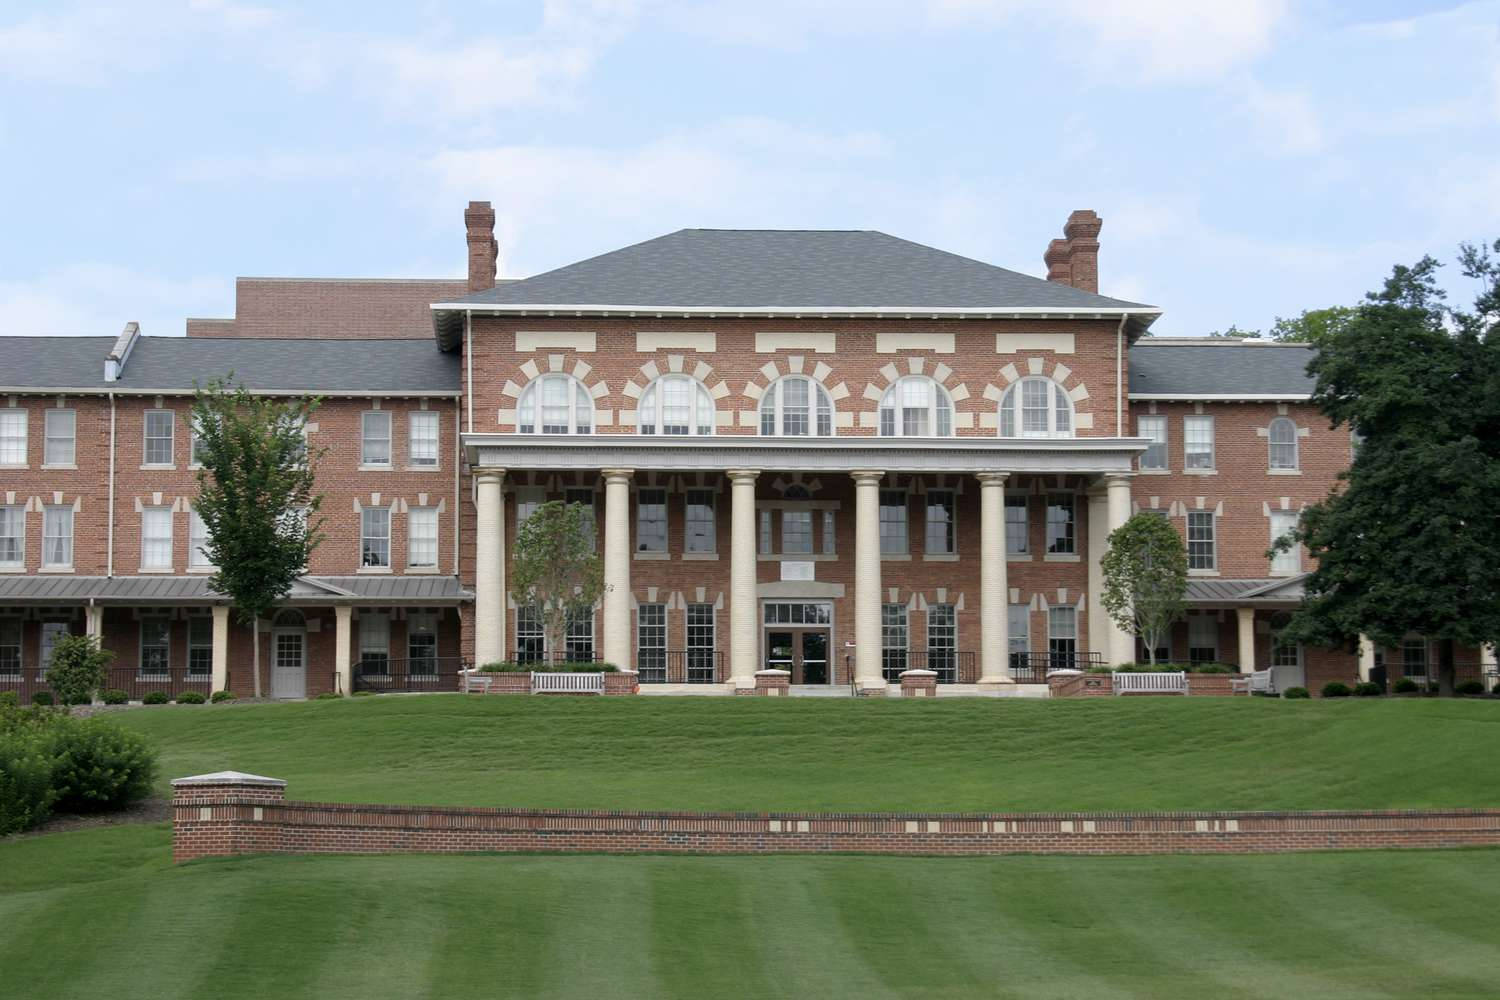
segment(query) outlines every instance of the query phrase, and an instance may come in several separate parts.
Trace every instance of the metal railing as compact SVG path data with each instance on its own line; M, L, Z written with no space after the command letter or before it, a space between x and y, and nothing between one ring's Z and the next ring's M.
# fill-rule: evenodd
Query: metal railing
M898 683L903 670L933 670L936 674L936 682L943 684L960 683L964 684L977 683L979 675L977 654L973 651L934 649L887 649L882 651L882 673L887 683Z
M137 668L112 668L106 671L106 679L98 694L108 691L119 691L124 693L128 701L139 702L152 692L159 692L171 699L189 691L209 696L211 687L211 674L206 672L193 672L184 667L176 667L165 671L141 670ZM39 668L32 667L0 673L0 692L9 691L16 693L22 706L32 704L38 692L54 693Z
M459 673L469 668L471 662L461 657L428 657L401 659L377 658L362 658L354 665L352 683L353 691L395 692L459 691Z
M1064 669L1086 671L1092 668L1105 666L1103 654L1098 652L1011 652L1009 660L1010 674L1015 681L1022 683L1045 683L1047 674L1052 671Z
M706 649L670 650L637 650L637 668L640 684L709 684L726 682L725 659L723 651Z

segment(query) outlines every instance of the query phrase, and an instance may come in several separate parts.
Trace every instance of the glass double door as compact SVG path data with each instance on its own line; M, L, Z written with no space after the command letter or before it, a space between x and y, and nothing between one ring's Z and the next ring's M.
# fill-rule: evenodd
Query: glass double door
M767 630L765 668L788 670L791 684L827 684L831 682L830 645L830 631L826 628L779 628Z

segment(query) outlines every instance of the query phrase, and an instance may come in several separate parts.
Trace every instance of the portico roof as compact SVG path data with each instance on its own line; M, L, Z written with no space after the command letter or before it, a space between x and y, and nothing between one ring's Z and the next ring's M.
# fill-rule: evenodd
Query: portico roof
M86 604L141 606L209 605L227 603L224 597L210 589L207 575L175 576L171 575L107 576L0 576L0 601L37 606L68 606ZM453 605L473 598L454 577L437 575L406 576L374 574L366 576L346 577L304 576L295 581L285 603L289 605Z
M1247 579L1192 578L1188 581L1187 602L1195 606L1214 605L1246 605L1273 606L1294 605L1301 602L1305 593L1304 583L1307 573L1292 577Z

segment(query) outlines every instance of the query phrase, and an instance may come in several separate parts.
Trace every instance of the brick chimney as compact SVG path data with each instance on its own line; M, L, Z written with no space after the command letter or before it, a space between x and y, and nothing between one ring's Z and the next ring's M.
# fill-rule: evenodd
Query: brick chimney
M1093 210L1074 210L1064 225L1064 238L1051 240L1044 255L1044 260L1048 267L1047 280L1069 285L1093 293L1098 293L1098 254L1100 245L1098 239L1103 222Z
M468 248L468 291L475 292L495 287L498 261L498 247L494 234L495 214L489 201L470 201L464 215Z

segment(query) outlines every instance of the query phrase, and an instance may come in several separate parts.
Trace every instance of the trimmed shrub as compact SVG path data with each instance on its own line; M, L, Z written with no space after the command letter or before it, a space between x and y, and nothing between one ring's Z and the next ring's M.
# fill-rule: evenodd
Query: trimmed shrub
M1456 693L1462 695L1482 695L1486 692L1483 682L1478 680L1470 680L1458 684L1455 689Z
M5 691L0 693L0 709L8 708L16 708L20 706L19 693L15 691Z
M1420 689L1416 681L1404 677L1394 683L1392 689L1395 694L1405 694L1418 692Z
M57 796L53 783L54 765L46 732L31 726L14 726L0 730L0 837L33 827L46 819Z
M119 689L107 689L100 693L100 700L106 705L117 705L126 704L129 700L126 692Z
M54 705L55 701L53 694L49 691L35 691L32 696L32 704L35 706L50 706Z
M55 768L51 780L57 795L57 808L81 812L120 808L149 794L156 771L155 754L142 736L103 719L58 718L48 731Z
M93 700L94 693L102 687L107 678L107 666L114 657L113 653L100 649L97 637L84 635L66 635L56 642L48 669L47 682L61 703L68 706L88 704Z
M1342 682L1334 681L1326 683L1320 691L1323 698L1340 698L1349 697L1353 692L1349 685Z
M1088 668L1088 673L1139 672L1183 672L1199 674L1235 674L1240 671L1236 666L1215 662L1192 663L1172 662L1160 662L1153 666L1148 662L1133 662L1113 666L1095 667Z
M165 691L155 690L145 694L142 699L143 704L148 705L162 705L167 704L170 700Z
M1379 683L1367 682L1357 683L1354 688L1354 695L1361 697L1382 696L1384 692L1382 687Z
M1295 686L1289 688L1283 693L1282 697L1289 700L1306 699L1310 698L1310 692L1304 687L1299 687Z
M196 691L185 691L177 696L175 700L177 704L194 704L199 705L204 704L207 700L203 693Z
M545 672L568 673L572 672L583 673L601 672L608 673L618 672L618 668L613 664L593 662L556 662L552 663L538 662L519 663L512 661L486 663L480 668L481 672L498 673L522 673Z
M342 695L336 692L330 691L325 691L315 696L313 700L342 700Z
M236 699L235 693L227 690L214 691L211 697L211 702L215 704L232 701Z

